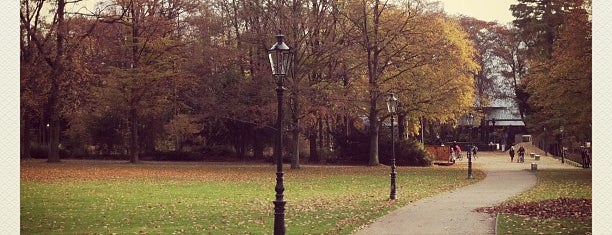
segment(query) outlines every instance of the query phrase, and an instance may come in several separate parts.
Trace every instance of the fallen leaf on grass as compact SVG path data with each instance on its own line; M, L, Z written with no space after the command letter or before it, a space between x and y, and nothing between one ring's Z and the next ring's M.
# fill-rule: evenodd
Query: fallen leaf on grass
M534 202L525 202L513 204L507 204L491 207L484 207L475 209L478 212L483 212L491 214L500 213L504 213L534 217L545 218L565 218L586 219L590 219L592 216L592 199L560 198L557 199L553 199Z

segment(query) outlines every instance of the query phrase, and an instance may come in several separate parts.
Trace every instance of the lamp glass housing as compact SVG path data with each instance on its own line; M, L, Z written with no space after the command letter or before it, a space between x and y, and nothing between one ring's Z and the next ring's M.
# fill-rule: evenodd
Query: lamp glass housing
M283 41L284 35L280 34L276 35L277 41L268 51L273 76L285 76L288 74L291 64L293 58L293 54L290 48Z
M472 113L469 113L467 117L468 126L471 126L469 127L473 126L474 117Z
M395 96L394 93L389 93L386 101L388 110L389 113L394 114L396 113L397 109L397 104L398 100Z

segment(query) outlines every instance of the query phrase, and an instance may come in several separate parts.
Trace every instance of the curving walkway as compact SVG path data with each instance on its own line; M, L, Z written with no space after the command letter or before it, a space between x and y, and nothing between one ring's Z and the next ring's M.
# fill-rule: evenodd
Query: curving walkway
M474 160L474 167L486 171L486 178L477 183L432 197L421 200L394 211L357 232L356 235L404 234L494 234L495 218L485 213L473 212L476 208L496 205L523 191L527 190L535 185L537 180L535 175L529 171L531 167L531 162L538 162L538 170L550 168L572 168L572 166L562 164L557 160L550 157L542 156L540 162L530 158L528 149L524 163L511 163L507 152L479 152L479 158ZM467 160L462 160L459 164L467 165Z

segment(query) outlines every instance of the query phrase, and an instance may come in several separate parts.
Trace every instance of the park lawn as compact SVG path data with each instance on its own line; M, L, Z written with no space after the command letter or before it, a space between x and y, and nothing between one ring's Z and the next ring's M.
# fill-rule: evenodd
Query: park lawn
M39 161L22 161L21 166L21 234L266 234L271 234L273 230L273 205L276 167L267 164L185 163L162 163L148 162L137 164L102 161L65 161L61 163L51 164ZM389 202L389 167L335 166L305 166L299 170L285 170L286 225L288 234L347 234L396 208L426 197L478 181L465 179L465 169L458 167L398 167L398 202ZM484 172L475 171L476 180L484 178Z
M510 199L506 204L513 204L525 202L536 202L551 199L567 198L586 199L592 199L592 177L591 170L577 169L556 169L538 170L536 174L539 179L535 187ZM513 215L511 214L500 214L498 218L498 234L592 234L592 217L574 218L543 218Z

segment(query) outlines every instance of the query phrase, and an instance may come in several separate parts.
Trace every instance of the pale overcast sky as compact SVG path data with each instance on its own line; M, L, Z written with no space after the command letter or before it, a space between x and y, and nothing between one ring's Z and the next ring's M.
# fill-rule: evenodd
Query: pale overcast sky
M509 9L511 4L517 4L518 0L427 0L433 2L437 1L442 2L445 10L450 15L462 15L469 16L486 21L496 21L501 24L507 24L514 20ZM85 0L80 5L84 5L91 10L95 9L95 3L100 2L100 0ZM69 10L76 11L80 6L71 5Z
M514 18L509 9L511 4L517 4L518 0L437 0L442 2L445 10L450 15L463 15L486 21L496 21L501 24L509 24ZM434 0L429 0L433 2Z

